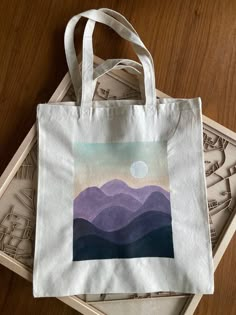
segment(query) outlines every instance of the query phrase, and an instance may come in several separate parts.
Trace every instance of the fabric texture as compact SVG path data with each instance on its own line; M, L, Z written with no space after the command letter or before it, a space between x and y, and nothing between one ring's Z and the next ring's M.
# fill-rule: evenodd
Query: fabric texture
M35 297L52 296L64 296L77 294L153 292L162 291L171 291L189 293L213 293L214 288L212 255L209 228L203 158L201 99L176 99L170 98L156 99L154 70L152 58L134 29L125 18L118 13L108 9L88 10L69 20L65 33L65 49L70 74L78 101L52 104L39 104L37 110L38 138L38 188L36 238L33 280L33 293ZM118 100L92 101L97 78L114 68L125 68L130 72L143 77L141 88L144 100ZM131 43L141 63L125 59L107 60L93 70L93 60L92 37L95 22L106 24ZM75 26L81 17L89 18L84 33L83 43L82 72L80 76L73 40Z

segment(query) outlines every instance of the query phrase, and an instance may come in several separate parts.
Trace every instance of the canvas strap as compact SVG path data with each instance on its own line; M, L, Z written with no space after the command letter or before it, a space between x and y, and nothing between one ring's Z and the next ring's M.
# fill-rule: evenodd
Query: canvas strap
M141 99L144 99L143 77L143 69L141 64L135 61L128 59L107 59L107 60L103 62L94 68L93 79L93 86L90 92L94 94L91 97L94 95L97 81L100 77L107 73L108 73L113 70L124 69L129 73L135 75L136 75L137 78L139 83L139 88L141 96ZM80 84L77 89L78 93L78 98L77 102L80 102L81 98L81 88L82 78L79 70L79 74Z
M101 9L99 10L90 10L75 16L71 19L67 25L65 33L65 49L68 66L75 92L78 100L79 98L79 88L81 87L81 106L92 106L92 93L94 86L93 59L92 36L95 23L96 21L109 26L123 38L132 43L133 48L142 64L144 76L145 106L153 106L155 103L155 80L153 62L150 54L133 28L126 19L114 11L107 9ZM74 31L76 25L82 16L94 22L87 23L86 28L84 33L82 55L82 81L79 77L79 68L74 45ZM101 75L102 74L110 62L102 64L100 69ZM134 67L134 64L130 65L130 67Z
M107 59L107 60L98 65L94 70L94 74L93 79L95 80L102 76L104 74L116 69L126 69L129 73L138 75L142 75L143 69L141 64L132 60L128 59Z

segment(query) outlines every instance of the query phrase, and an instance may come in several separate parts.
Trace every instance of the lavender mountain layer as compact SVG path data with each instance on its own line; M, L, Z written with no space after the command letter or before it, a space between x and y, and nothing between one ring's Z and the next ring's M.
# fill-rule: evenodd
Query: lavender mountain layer
M174 257L171 220L171 210L170 206L169 193L162 188L154 185L142 187L137 189L129 187L126 183L115 179L104 184L101 188L95 187L90 187L81 192L74 201L73 253L73 261L97 259L127 258L142 257Z

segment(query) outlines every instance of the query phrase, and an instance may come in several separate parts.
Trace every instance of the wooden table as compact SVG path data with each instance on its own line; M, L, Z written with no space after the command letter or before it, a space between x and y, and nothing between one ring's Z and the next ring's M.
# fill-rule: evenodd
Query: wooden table
M152 54L155 63L157 88L174 97L202 97L204 114L236 132L236 0L218 0L198 1L188 0L118 1L38 0L31 1L1 0L0 5L0 172L1 174L35 120L37 102L47 102L67 70L63 45L63 35L66 24L70 17L82 11L93 8L109 7L122 13L129 19ZM0 314L58 314L78 314L56 299L32 299L32 285L0 265ZM236 257L236 237L234 237L216 272L215 295L204 297L195 313L196 315L221 314L236 314L236 279L235 275ZM110 30L98 24L94 37L95 54L103 58L125 57L130 58L134 57L131 47ZM80 49L81 36L77 35L78 49Z

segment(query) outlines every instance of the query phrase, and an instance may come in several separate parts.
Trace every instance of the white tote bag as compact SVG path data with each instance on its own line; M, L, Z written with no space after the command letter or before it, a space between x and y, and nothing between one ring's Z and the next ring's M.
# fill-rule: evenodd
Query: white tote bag
M65 50L70 74L77 98L77 102L65 102L53 104L39 104L37 110L39 159L36 238L33 283L34 297L51 296L64 296L78 294L151 292L168 291L191 293L212 293L214 285L212 255L209 230L203 158L201 102L200 98L190 99L156 99L153 61L150 54L131 25L120 14L108 9L88 10L74 17L69 21L65 33ZM96 79L111 68L128 66L130 71L139 73L143 71L143 101L121 100L92 101ZM142 65L128 60L107 60L93 71L93 63L92 34L96 21L108 25L122 37L131 43ZM73 42L75 26L81 17L89 18L84 32L82 58L82 73L80 78L79 67Z

